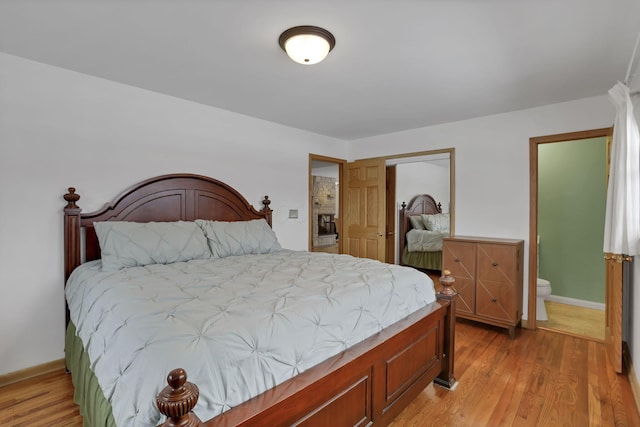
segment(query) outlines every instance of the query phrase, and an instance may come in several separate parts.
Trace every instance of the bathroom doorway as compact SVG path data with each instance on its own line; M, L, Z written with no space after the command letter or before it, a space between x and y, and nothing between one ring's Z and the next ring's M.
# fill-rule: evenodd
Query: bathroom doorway
M605 305L606 287L605 266L602 249L606 197L608 137L611 133L611 128L536 138L531 138L532 171L531 224L528 327L547 329L600 341L605 340ZM543 299L537 299L539 277L550 282L551 294ZM543 320L546 312L547 320ZM538 304L544 304L542 309Z

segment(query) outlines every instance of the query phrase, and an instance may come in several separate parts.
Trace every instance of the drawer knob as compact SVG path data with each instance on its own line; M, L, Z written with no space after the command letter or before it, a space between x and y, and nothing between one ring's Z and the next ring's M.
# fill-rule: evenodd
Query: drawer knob
M497 302L497 298L492 298L492 302L495 303Z
M455 262L460 263L461 261L461 259L457 258L456 257Z
M497 262L493 262L492 264L494 267L498 266L498 263Z

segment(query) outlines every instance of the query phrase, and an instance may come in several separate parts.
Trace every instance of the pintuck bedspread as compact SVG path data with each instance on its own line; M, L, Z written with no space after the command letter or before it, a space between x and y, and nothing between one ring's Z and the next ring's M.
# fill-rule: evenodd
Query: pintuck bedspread
M442 251L442 246L443 238L449 236L450 234L448 229L444 230L430 231L432 230L426 230L410 229L406 235L407 247L409 252L425 252Z
M288 379L359 342L435 300L433 284L427 276L412 269L344 255L281 250L266 254L234 256L126 268L114 271L102 271L100 261L92 261L77 268L70 277L66 290L71 319L89 357L91 370L95 373L105 397L111 404L114 417L118 426L156 426L161 420L152 398L165 386L165 373L177 367L184 368L202 392L194 412L202 419L208 419Z

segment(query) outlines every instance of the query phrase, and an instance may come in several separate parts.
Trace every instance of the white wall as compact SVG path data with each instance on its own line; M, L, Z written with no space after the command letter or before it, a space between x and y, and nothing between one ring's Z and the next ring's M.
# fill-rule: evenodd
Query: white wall
M238 190L259 210L264 195L270 195L274 212L273 227L283 246L293 249L307 249L307 223L308 153L346 159L346 143L340 141L190 102L0 53L0 291L4 299L0 317L0 375L63 358L64 311L62 255L62 197L68 186L75 186L81 197L79 204L85 212L96 210L134 183L159 174L185 172L207 175L222 180ZM299 219L288 219L288 209L299 209Z
M337 164L330 166L316 167L312 167L312 175L315 176L329 177L337 180L339 176L339 168Z
M524 314L527 315L529 236L529 138L540 136L608 127L613 125L615 110L606 95L581 100L485 117L358 140L349 143L349 159L366 158L409 152L455 147L455 220L456 234L525 239L525 265ZM640 290L640 260L635 258L628 323L623 326L627 332L632 361L637 373L640 364Z
M449 168L436 164L425 161L426 162L404 163L396 165L396 198L397 206L401 206L403 201L408 204L413 197L419 194L428 194L432 196L437 203L441 203L443 213L447 213L449 209L450 188L449 184L450 172Z
M362 158L455 147L455 201L456 233L462 235L474 235L524 239L528 259L529 205L529 137L591 129L612 126L615 111L605 95L587 99L435 126L411 130L349 142L349 159ZM525 279L528 274L526 270L528 262L525 262Z

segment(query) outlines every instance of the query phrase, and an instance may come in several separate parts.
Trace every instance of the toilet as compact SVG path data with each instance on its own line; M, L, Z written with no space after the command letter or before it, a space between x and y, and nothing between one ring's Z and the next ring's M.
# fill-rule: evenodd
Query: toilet
M551 294L551 286L549 281L537 277L537 290L536 313L536 319L540 321L547 321L548 318L544 301L545 301L545 298ZM540 237L538 234L537 239L537 248L538 256L537 269L538 276L539 274L540 244Z
M550 282L544 279L537 278L537 291L536 314L536 319L540 321L544 321L548 320L545 304L545 298L551 294L551 287Z

